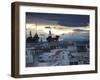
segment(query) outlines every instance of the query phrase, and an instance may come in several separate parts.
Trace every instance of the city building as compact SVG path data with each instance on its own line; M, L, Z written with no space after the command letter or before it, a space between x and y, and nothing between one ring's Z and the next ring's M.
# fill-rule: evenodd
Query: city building
M40 39L40 38L37 33L32 37L32 35L30 31L30 35L26 40L26 66L28 67L43 66L55 66L70 65L88 64L89 64L89 42L85 42L85 44L82 40L82 42L78 41L78 42L74 40L72 41L73 40L65 41L59 41L59 37L61 37L56 35L55 37L52 37L52 33L50 28L49 33L49 34L47 38L46 37L46 42L44 42L38 39Z

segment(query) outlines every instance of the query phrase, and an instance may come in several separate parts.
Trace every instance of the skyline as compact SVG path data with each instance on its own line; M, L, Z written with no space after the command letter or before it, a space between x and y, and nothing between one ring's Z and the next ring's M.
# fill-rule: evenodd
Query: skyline
M64 14L53 14L49 13L51 14L47 13L31 13L27 12L26 15L26 37L30 36L29 35L30 30L32 32L32 36L34 36L35 33L39 33L37 34L43 38L43 39L47 37L49 33L50 29L52 33L52 36L58 35L61 36L60 39L65 39L67 36L67 38L72 37L79 37L88 36L89 38L89 15L80 15ZM72 22L75 21L74 23ZM79 26L76 26L77 25Z

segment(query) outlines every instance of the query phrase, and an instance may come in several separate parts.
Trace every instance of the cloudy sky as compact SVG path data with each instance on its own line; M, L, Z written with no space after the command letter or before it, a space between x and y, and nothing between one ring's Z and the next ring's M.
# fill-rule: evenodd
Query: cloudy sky
M89 15L81 15L65 14L53 14L49 13L51 14L47 13L32 13L26 12L26 37L30 36L29 35L30 30L32 33L32 35L33 37L37 30L37 34L38 33L40 37L45 38L48 36L49 32L50 29L51 31L53 36L58 35L59 35L61 39L63 39L71 37L71 36L76 37L89 37Z

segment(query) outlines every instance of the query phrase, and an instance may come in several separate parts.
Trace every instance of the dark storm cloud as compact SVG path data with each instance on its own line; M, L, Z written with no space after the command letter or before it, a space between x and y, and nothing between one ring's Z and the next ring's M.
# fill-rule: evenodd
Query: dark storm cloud
M56 21L57 23L58 24L64 26L78 27L84 26L88 26L89 24L89 15L83 15L69 14L58 14L44 13L34 13L26 12L26 23L35 23L36 21L41 22L42 22L42 19L45 20L54 22L52 21Z

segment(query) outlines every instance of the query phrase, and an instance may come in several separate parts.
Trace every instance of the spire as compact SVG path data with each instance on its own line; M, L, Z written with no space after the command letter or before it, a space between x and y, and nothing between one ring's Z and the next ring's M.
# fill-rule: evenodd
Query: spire
M32 37L32 34L30 30L30 37Z
M35 33L34 37L38 37L38 35L39 34Z
M37 32L37 22L36 24L36 34Z
M51 30L49 30L49 36L51 36Z
M52 35L51 31L51 27L48 28L50 28L49 32L49 36L51 36Z

